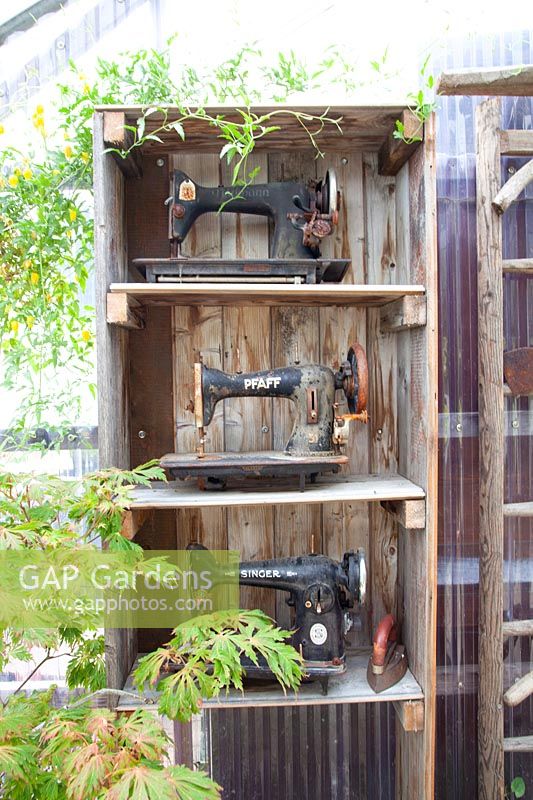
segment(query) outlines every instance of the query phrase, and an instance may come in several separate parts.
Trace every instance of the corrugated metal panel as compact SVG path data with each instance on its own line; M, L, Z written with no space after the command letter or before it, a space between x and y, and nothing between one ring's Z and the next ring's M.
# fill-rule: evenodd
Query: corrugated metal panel
M436 794L437 798L467 799L477 795L477 714L478 502L477 372L477 288L475 222L475 173L474 114L479 98L455 97L439 99L437 135L438 167L438 209L441 347L440 388L441 433L440 448L438 646L437 766ZM444 63L435 68L436 75L443 68L533 63L533 30L483 37L472 36L450 44ZM507 400L506 451L506 501L526 500L532 497L533 452L531 434L532 418L528 399ZM531 561L533 552L530 521L505 520L506 613L509 619L533 616ZM507 348L532 344L533 307L532 282L523 276L505 276L505 335ZM504 258L533 256L533 191L530 185L523 200L511 208L504 218ZM508 646L505 656L505 678L507 685L531 667L531 642L524 639ZM502 127L533 128L532 98L505 99ZM532 704L528 702L505 714L506 736L532 732ZM517 775L522 775L530 789L533 781L530 756L506 756L506 783ZM524 161L508 158L503 160L502 181Z
M223 799L254 800L278 799L289 800L359 800L394 797L394 717L389 706L381 703L365 707L357 705L342 706L338 705L295 708L250 709L240 711L209 711L210 728L213 733L208 739L212 774L224 788Z

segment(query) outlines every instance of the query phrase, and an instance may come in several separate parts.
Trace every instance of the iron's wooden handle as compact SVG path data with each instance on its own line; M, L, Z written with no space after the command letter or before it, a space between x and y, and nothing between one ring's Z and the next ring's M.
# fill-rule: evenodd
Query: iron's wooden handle
M394 642L397 638L397 629L396 622L392 614L388 614L379 623L374 636L373 642L372 667L382 668L384 665L389 642Z

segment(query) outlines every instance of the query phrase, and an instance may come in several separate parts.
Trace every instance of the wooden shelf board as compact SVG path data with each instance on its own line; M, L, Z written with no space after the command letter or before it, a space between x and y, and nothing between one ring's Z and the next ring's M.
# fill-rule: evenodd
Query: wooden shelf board
M348 306L352 305L371 306L381 306L406 296L424 296L425 288L421 285L372 285L328 284L250 284L236 283L232 284L198 283L193 284L145 283L111 283L110 294L123 293L145 305L235 305L248 306L263 305Z
M312 504L330 502L339 502L399 500L419 500L425 497L424 490L404 477L397 475L380 476L369 474L339 478L318 478L316 484L308 484L304 492L300 492L294 480L292 488L282 489L278 486L272 486L266 479L259 488L257 483L251 488L228 489L224 491L199 490L194 482L170 482L166 484L155 483L153 488L137 487L131 490L132 498L131 509L152 508L186 508L294 504Z
M203 708L207 709L286 706L327 705L344 703L363 703L423 700L424 696L422 689L409 670L399 683L377 695L370 687L366 678L367 667L370 649L367 653L347 656L347 671L342 675L329 679L328 695L323 695L319 682L303 684L297 693L289 692L285 693L271 682L268 687L258 684L242 693L236 690L231 690L227 693L203 702ZM122 696L119 702L119 710L133 710L145 704L128 696ZM143 697L152 702L157 699L157 692L153 690L145 690ZM131 672L124 688L127 691L134 691ZM132 673L137 665L137 660L132 669Z
M327 117L331 119L341 119L340 130L333 124L326 124L318 137L319 146L329 151L336 150L344 152L349 148L363 148L367 150L378 150L395 128L396 121L406 110L405 106L397 105L353 106L337 105L328 107ZM174 106L160 105L160 110L146 118L145 134L152 133L157 129L161 142L148 141L143 145L142 152L151 154L192 150L203 152L220 152L221 144L216 131L205 119L190 119L184 122L185 137L183 141L175 130L159 130L162 124L179 120L183 113ZM302 125L290 111L279 106L255 106L250 110L259 115L276 111L275 124L280 128L262 139L257 139L256 150L293 149L311 149L312 145ZM142 106L101 105L95 109L106 114L123 115L123 124L136 126L136 122L142 113ZM223 115L229 121L242 122L242 118L232 105L205 108L211 116ZM320 106L291 105L292 110L319 116L326 110L327 104ZM319 123L312 123L311 129L316 130Z

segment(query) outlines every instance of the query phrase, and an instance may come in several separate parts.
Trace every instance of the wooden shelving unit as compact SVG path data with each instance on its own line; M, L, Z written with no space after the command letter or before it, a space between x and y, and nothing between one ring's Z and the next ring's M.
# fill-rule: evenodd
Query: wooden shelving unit
M369 686L366 677L367 665L371 649L364 653L354 654L347 656L347 672L342 676L330 678L327 695L322 694L319 682L303 683L297 693L291 692L284 693L280 687L273 684L262 686L258 684L244 692L233 690L204 701L204 708L229 708L268 707L272 706L285 707L347 703L392 702L402 705L409 704L404 718L410 730L417 730L412 725L423 723L423 693L419 685L409 670L398 684L376 695ZM125 695L120 701L120 708L129 711L139 707L141 703ZM144 696L147 702L157 700L157 690L147 690ZM133 683L130 675L124 687L125 691L135 692ZM136 660L132 671L138 665Z
M296 486L265 483L217 492L200 491L194 483L173 483L135 491L122 533L153 549L183 548L192 538L213 549L239 549L243 559L279 557L318 550L337 559L347 550L363 548L367 555L371 601L355 639L346 674L334 680L325 699L315 684L303 686L296 697L286 697L275 689L227 695L205 709L278 706L280 710L334 702L342 709L356 703L363 728L372 737L366 709L373 702L397 715L398 797L433 798L435 683L437 377L435 172L432 122L427 123L423 142L408 145L392 137L397 117L412 126L407 109L351 107L329 111L343 116L343 135L328 129L320 143L327 156L318 166L305 138L288 116L286 128L261 142L248 167L261 167L260 180L309 180L335 168L342 192L339 226L322 248L323 257L352 259L343 284L288 284L141 283L130 266L134 259L169 257L167 206L170 170L180 168L204 185L228 182L229 171L217 156L218 144L207 126L196 122L184 142L170 132L124 161L104 151L127 144L127 125L139 116L139 109L101 109L95 116L95 159L98 334L99 434L101 464L128 468L168 452L194 452L197 434L189 404L193 395L193 364L199 352L207 365L228 371L250 371L291 364L319 363L337 367L354 340L366 347L370 379L369 424L354 428L347 454L350 461L338 476L320 478L301 493ZM208 450L281 450L292 426L290 404L268 398L235 398L226 400L209 427ZM262 218L224 214L202 216L183 246L185 256L203 258L269 258L269 223ZM411 669L402 683L379 696L372 692L365 678L372 631L386 612L394 613L400 622ZM106 648L109 686L124 688L138 655L165 640L166 632L108 631ZM283 626L290 625L283 593L248 588L241 590L242 607L261 607ZM335 730L319 733L335 741ZM308 757L320 758L320 748Z

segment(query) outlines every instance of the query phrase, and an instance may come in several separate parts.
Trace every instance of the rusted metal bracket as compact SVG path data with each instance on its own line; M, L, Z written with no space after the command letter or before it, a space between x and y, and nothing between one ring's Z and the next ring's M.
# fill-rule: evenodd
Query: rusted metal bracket
M397 717L403 728L406 732L419 732L424 730L424 700L410 700L408 701L394 701L393 703Z
M107 293L107 300L106 320L108 324L116 325L130 329L143 329L145 326L145 314L144 309L141 303L133 297L125 293Z
M386 304L380 308L380 329L381 333L397 332L414 328L426 326L427 320L427 304L425 296L405 296Z
M412 111L407 109L402 112L400 119L403 137L399 138L394 135L396 128L392 130L380 149L378 156L378 170L380 175L391 176L396 175L423 141L424 135L424 125L415 115Z
M125 151L129 149L133 143L133 133L125 127L127 125L126 114L120 111L105 111L103 115L103 132L104 144L106 148L114 148ZM124 158L118 153L111 154L125 177L142 177L142 169L140 147L129 152L128 156Z
M425 500L421 500L409 500L387 501L382 501L381 506L393 519L405 528L411 530L425 530L426 522Z

